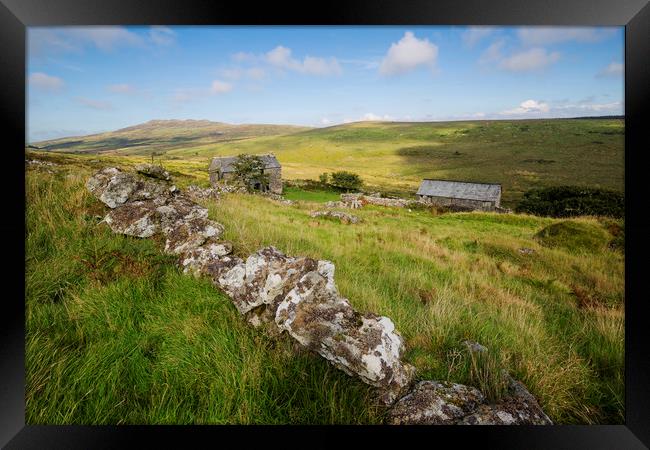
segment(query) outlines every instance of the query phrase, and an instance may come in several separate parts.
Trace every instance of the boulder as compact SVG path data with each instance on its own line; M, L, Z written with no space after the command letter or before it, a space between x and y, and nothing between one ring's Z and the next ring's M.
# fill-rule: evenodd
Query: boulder
M224 227L220 224L212 220L196 217L198 218L182 219L178 221L171 227L165 229L166 241L164 250L168 253L180 255L182 253L198 248L209 240L217 240L224 231Z
M318 266L318 262L310 258L300 257L301 258L289 257L273 247L266 247L251 255L244 261L232 267L215 279L216 284L230 296L239 312L244 314L262 305L266 305L273 309L273 316L278 303L295 285L303 274L315 270Z
M401 361L404 345L403 339L396 331L393 323L389 318L370 314L361 314L353 309L347 300L339 295L333 281L334 266L330 262L320 261L318 270L305 274L296 285L278 305L275 320L279 328L285 330L300 343L318 353L344 372L357 376L368 384L380 389L380 401L389 405L404 392L410 384L414 373L414 367Z
M550 425L554 424L544 412L533 395L527 389L521 382L509 377L509 395L497 403L490 405L480 405L475 412L466 416L457 423L467 425Z
M149 200L132 202L113 209L106 216L104 220L109 226L113 232L143 238L150 237L160 231L160 216L153 201Z
M232 245L230 242L223 241L219 242L208 242L195 248L192 248L182 253L179 259L179 263L182 268L184 273L190 273L196 276L207 274L207 268L210 263L216 261L232 252Z
M169 181L171 180L171 176L162 166L150 164L137 164L135 167L136 172L146 176L162 180Z
M101 201L111 208L115 208L130 201L158 199L162 197L168 197L174 195L176 187L160 182L147 180L134 174L126 173L117 168L112 167L103 169L98 172L86 182L87 189Z
M478 389L455 383L431 381L420 381L410 393L398 400L388 413L387 424L398 425L402 424L411 425L444 425L455 424L457 420L462 418L475 411L479 405L484 402L485 397Z

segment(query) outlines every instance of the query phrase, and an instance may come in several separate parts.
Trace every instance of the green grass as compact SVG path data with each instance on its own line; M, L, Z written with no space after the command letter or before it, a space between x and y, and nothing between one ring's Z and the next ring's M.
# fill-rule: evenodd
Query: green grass
M155 158L185 174L207 181L207 167L211 157L249 153L259 154L274 152L283 167L282 174L285 179L317 179L321 173L345 170L359 174L369 190L384 191L412 197L423 178L433 178L501 183L503 187L502 202L505 207L514 207L525 191L534 188L563 185L575 185L613 189L622 192L624 187L624 121L620 119L544 119L540 120L515 120L413 123L361 122L331 127L305 130L283 127L269 129L253 125L220 135L202 134L193 138L205 128L180 124L174 127L158 124L126 132L127 136L144 140L137 147L118 145L125 132L97 136L93 141L93 148L108 156L125 156L129 160L147 157L153 151L166 153ZM60 151L82 151L87 145L74 139L56 141L65 146ZM221 130L226 124L218 124Z
M297 187L286 187L283 191L283 196L289 200L300 201L305 201L323 203L330 201L336 201L340 200L340 192L331 190L308 190Z
M320 357L305 353L294 353L291 338L273 340L247 325L227 297L213 288L209 281L184 276L173 266L173 258L162 255L154 240L141 240L113 234L105 225L98 225L95 215L103 213L104 207L88 195L82 185L89 172L78 170L71 178L30 171L27 178L26 331L26 422L32 424L261 424L378 423L381 411L371 406L370 389L330 366Z
M29 169L27 176L26 297L27 423L379 423L384 411L372 406L370 388L309 353L295 353L290 338L271 339L245 323L228 299L206 281L182 276L154 239L144 240L112 234L96 217L106 211L82 186L95 167L87 158L48 155L65 164L52 175L41 169ZM515 214L465 213L434 215L430 212L368 206L354 211L364 222L352 225L308 217L317 204L305 201L289 207L260 196L235 193L207 203L211 217L226 226L226 236L242 256L270 244L291 255L304 255L335 262L337 287L358 310L390 316L407 342L406 359L417 367L420 378L477 384L482 378L496 396L500 390L490 373L472 371L462 340L469 339L485 345L503 367L526 384L555 423L623 423L624 417L624 256L621 250L597 246L577 253L562 246L542 247L534 235L560 220ZM561 221L600 230L613 238L622 222L585 217ZM521 254L521 247L533 248L534 254Z

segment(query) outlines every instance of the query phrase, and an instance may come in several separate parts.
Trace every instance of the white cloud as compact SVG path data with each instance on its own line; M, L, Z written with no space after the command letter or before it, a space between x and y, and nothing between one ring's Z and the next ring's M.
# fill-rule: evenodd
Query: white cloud
M215 94L220 94L230 92L232 89L232 84L222 81L218 80L214 80L212 83L210 90L210 93Z
M266 71L259 67L254 67L246 69L237 67L233 68L222 69L219 71L222 77L231 80L238 80L242 78L247 78L253 80L259 80L263 79L266 75Z
M252 53L242 52L238 52L230 56L232 59L237 62L253 62L257 60L258 58Z
M501 60L500 67L506 70L513 71L528 71L537 70L545 67L558 61L560 57L559 52L553 52L549 53L545 48L533 48L512 55Z
M28 41L30 54L37 56L44 54L63 53L81 53L86 46L93 46L103 51L111 51L118 47L143 46L145 41L138 35L121 26L74 26L72 27L28 30Z
M386 55L380 65L379 70L381 74L387 75L402 74L413 70L420 66L430 66L432 69L438 56L438 47L427 39L417 39L412 32L407 31L401 39L396 43L392 43Z
M601 112L605 111L610 112L617 114L622 113L622 102L616 101L617 102L603 103L598 104L596 103L567 104L554 107L553 109L562 110L589 111L597 112Z
M90 42L100 49L105 51L109 51L121 46L138 46L142 44L142 39L136 34L123 27L115 26L103 26L101 27L87 27L73 28L68 31L68 36L75 38L83 42L86 41Z
M372 113L366 113L360 117L356 119L350 119L346 118L343 123L349 123L359 121L391 121L395 120L392 116L388 115L383 115L383 116Z
M328 118L322 118L320 122L323 125L328 125L334 123Z
M495 28L488 26L470 26L461 36L464 44L470 48L483 39L488 36L489 36L495 32Z
M624 64L620 63L612 62L607 66L600 71L597 75L599 77L619 77L623 76L624 72Z
M491 64L503 59L502 49L506 41L498 40L494 42L484 51L479 59L479 64Z
M265 58L266 62L275 67L282 69L295 71L301 73L313 75L338 75L342 73L341 67L335 57L326 58L306 56L302 61L292 58L292 50L280 45L265 54Z
M117 84L109 85L108 88L109 91L114 93L125 94L131 94L135 93L136 89L131 85L124 83L120 84Z
M82 105L92 109L101 110L111 110L113 106L109 102L91 99L83 97L77 97L77 101Z
M149 31L149 37L152 42L157 45L165 46L173 44L176 40L176 34L171 28L164 26L152 26Z
M513 109L504 111L499 114L506 115L521 115L533 113L547 113L550 109L549 104L530 99L523 102L517 107Z
M63 80L55 76L51 76L41 72L35 72L29 75L29 84L39 90L46 91L54 92L59 91L63 88L64 84Z
M600 29L592 27L563 27L557 26L555 27L527 27L518 29L517 34L522 43L526 45L547 45L570 41L590 43L601 41L613 35L617 31L613 28L605 29Z

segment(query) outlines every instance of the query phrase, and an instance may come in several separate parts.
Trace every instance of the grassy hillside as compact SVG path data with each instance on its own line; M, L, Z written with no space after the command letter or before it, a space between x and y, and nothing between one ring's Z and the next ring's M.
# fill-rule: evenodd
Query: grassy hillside
M229 300L204 281L182 276L155 241L114 235L99 219L106 209L85 191L83 182L101 163L76 156L53 172L29 167L27 177L26 298L27 423L378 423L383 411L370 404L368 387L328 365L320 357L295 352L290 339L272 340L245 324ZM373 207L355 211L364 221L354 226L308 216L319 204L303 202L291 207L259 196L233 194L208 204L211 218L223 223L240 256L272 244L290 255L306 255L335 262L337 286L355 308L390 316L407 341L407 359L419 369L420 378L472 383L461 341L468 338L488 346L514 376L524 382L556 423L622 423L624 419L624 254L610 246L612 231L623 223L588 217L565 221L528 216L469 213L433 215L429 212ZM570 240L561 233L539 233L547 227L564 222L561 229L572 229ZM308 139L322 130L291 139Z
M204 120L153 120L142 124L125 128L110 132L77 137L69 137L39 142L33 144L42 149L48 151L78 152L95 154L100 153L119 153L129 155L149 155L153 152L164 153L171 149L188 148L213 143L245 139L253 137L285 134L309 129L305 127L282 125L234 125Z
M49 144L62 151L75 151L89 149L129 157L144 157L159 148L167 151L159 160L181 172L193 172L198 179L207 179L206 167L212 156L274 152L283 166L283 177L287 179L316 179L320 173L338 170L349 170L360 174L371 189L413 196L422 178L433 178L501 183L503 187L502 201L505 206L514 206L525 191L532 188L566 184L609 188L622 191L624 186L624 121L620 119L554 119L550 120L444 122L411 123L361 122L331 127L297 131L290 128L273 128L265 132L257 128L248 135L241 128L236 139L233 134L192 136L200 130L213 129L207 126L188 131L156 123L146 140L138 141L141 129L116 132L106 139L101 135L83 142L61 140ZM110 140L132 135L129 147Z

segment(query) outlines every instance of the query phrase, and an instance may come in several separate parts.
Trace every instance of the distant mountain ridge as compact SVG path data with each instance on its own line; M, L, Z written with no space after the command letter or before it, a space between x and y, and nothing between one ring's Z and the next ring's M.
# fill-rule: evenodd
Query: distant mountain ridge
M257 124L243 124L239 125L205 120L177 120L173 119L165 120L158 119L112 131L81 136L74 136L36 142L29 144L43 150L80 153L100 153L127 150L131 153L141 153L162 152L173 149L211 144L265 136L275 136L310 130L310 127L287 125Z

